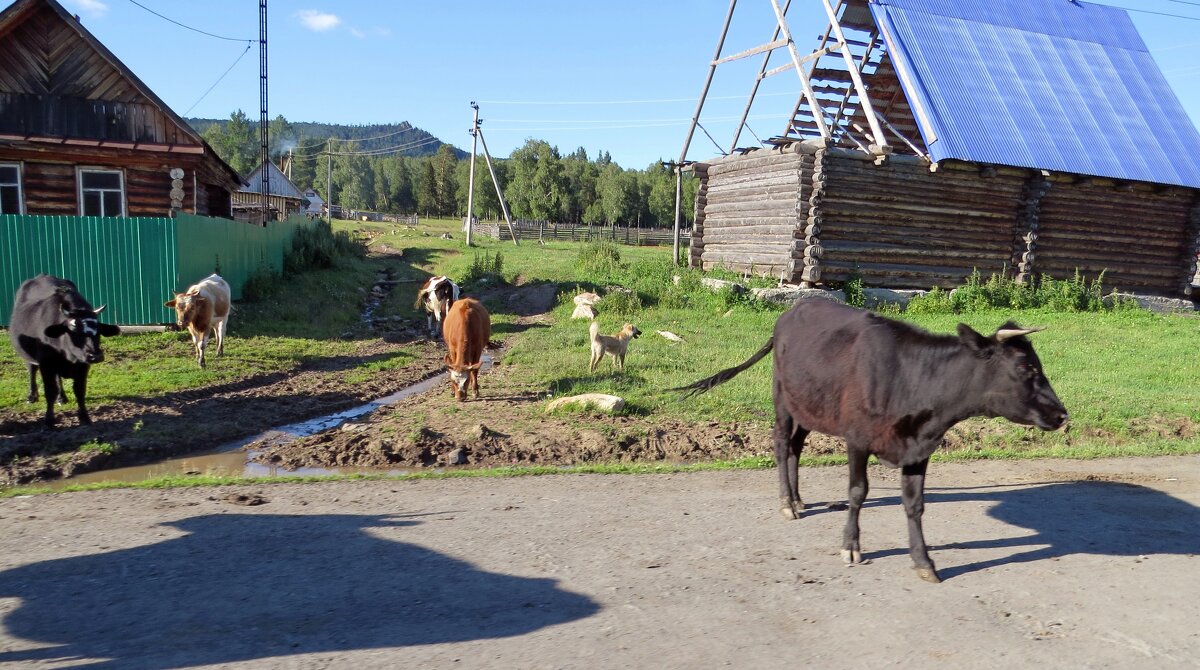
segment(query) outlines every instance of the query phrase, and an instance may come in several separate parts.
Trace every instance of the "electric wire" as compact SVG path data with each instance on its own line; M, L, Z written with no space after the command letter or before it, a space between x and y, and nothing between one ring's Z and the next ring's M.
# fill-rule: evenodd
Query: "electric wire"
M187 25L163 15L156 11L134 0L130 0L131 3L160 18L185 29L215 38L229 41L244 42L253 42L258 40L250 39L242 39L223 36L212 33Z
M245 48L229 67L220 76L182 115L186 116L218 85L251 49L252 44L248 43Z

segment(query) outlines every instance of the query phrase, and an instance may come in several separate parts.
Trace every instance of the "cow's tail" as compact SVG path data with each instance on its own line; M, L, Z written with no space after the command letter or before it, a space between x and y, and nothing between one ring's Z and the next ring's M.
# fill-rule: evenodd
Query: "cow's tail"
M743 363L737 366L725 369L711 376L685 386L668 389L668 391L685 392L683 398L688 398L705 392L716 386L728 381L755 364L769 353L774 348L773 336L767 340L764 346Z

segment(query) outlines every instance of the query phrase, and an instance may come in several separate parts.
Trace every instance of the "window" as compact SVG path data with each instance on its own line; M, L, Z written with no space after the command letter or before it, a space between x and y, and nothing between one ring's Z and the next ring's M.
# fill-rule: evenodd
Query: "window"
M79 173L80 177L80 192L81 214L87 216L120 217L124 215L124 193L122 172L115 170L81 169Z
M0 214L22 214L22 199L20 175L20 166L16 164L0 164Z

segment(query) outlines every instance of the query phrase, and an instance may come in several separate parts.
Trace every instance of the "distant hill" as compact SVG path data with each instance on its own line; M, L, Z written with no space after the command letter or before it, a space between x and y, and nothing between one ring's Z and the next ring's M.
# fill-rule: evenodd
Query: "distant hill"
M354 144L355 149L367 151L388 149L395 147L407 147L397 151L395 155L410 156L432 156L444 142L427 132L404 121L399 123L381 124L351 125L311 122L290 122L294 137L272 137L271 142L274 150L285 150L296 145L311 145L331 137L340 140L363 140ZM186 118L187 122L199 133L203 134L210 126L217 125L223 128L229 123L229 119ZM470 156L464 151L455 147L456 156L461 159ZM257 123L252 120L251 124L257 137Z

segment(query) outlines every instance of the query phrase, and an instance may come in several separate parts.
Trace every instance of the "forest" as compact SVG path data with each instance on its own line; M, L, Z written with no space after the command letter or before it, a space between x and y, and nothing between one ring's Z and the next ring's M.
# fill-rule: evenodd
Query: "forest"
M358 125L292 122L280 115L268 125L271 159L286 170L300 189L314 188L323 198L332 182L332 203L353 209L388 213L465 217L471 155L407 123ZM623 224L670 228L674 222L675 179L670 169L656 162L642 170L621 168L602 150L593 159L582 146L567 155L545 141L531 138L506 158L492 156L496 177L513 218L599 225ZM222 158L244 176L259 164L260 145L258 123L239 109L227 119L187 119ZM475 215L482 220L500 218L503 212L482 151L475 160ZM685 224L692 222L697 181L685 172L681 205Z

